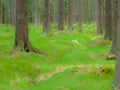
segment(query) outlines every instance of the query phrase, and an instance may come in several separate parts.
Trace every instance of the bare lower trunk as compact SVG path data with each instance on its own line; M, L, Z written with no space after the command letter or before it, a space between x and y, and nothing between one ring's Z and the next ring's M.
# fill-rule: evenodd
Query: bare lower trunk
M113 33L112 22L113 24L112 19L113 21L112 16L112 1L114 0L105 0L105 39L112 40Z
M64 8L64 0L59 0L58 3L58 30L64 30L64 10L63 12Z
M79 24L80 32L82 29L82 0L78 0L78 16L79 22L78 20Z
M16 22L16 0L11 0L12 13L12 25L15 26Z
M68 30L72 30L72 0L68 0Z
M16 13L16 27L15 38L14 49L16 50L28 52L32 51L38 53L43 53L41 51L37 50L37 49L32 47L29 40L28 35L28 28L27 13L27 5L26 7L27 0L16 0L16 6L17 4Z
M117 58L116 65L115 77L114 82L114 89L116 90L120 90L120 0L116 0L119 2L116 2L117 9L116 13L117 11L117 20L116 18L117 22L116 35L116 48L115 46L116 50L116 54Z
M112 4L113 8L112 6L113 11L112 9L113 13L113 34L112 45L110 53L111 53L116 55L116 44L117 36L116 38L117 34L117 30L116 32L117 26L117 21L116 23L117 19L117 7L118 1L117 0L113 0L113 6Z
M17 5L16 10L16 26L15 41L15 48L21 50L19 51L24 51L29 52L30 50L30 48L28 36L28 28L27 15L27 11L26 0L17 0L16 3L16 7Z
M96 13L97 17L96 15L97 19L97 35L99 35L103 34L104 27L104 23L103 25L104 21L103 22L104 18L103 19L104 15L103 17L104 7L103 8L104 1L102 0L98 0L96 1L97 7L97 12Z
M48 33L51 31L50 28L50 0L45 0L45 5L44 9L45 7L44 16L44 28L43 32Z
M40 24L40 15L38 9L38 0L34 0L35 11L34 20L34 24L35 26L39 26Z

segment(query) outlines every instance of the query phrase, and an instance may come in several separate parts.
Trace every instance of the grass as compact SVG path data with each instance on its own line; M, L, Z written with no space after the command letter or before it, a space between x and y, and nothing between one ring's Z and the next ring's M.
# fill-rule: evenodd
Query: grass
M94 24L89 25L85 24L83 26L83 31L81 32L78 31L78 26L76 23L74 26L74 31L55 32L56 30L55 26L52 27L53 32L51 34L47 35L43 34L42 31L42 26L38 27L34 27L31 23L28 29L30 29L30 33L29 34L32 45L43 51L47 53L47 56L44 56L33 53L28 53L22 52L10 55L12 54L8 53L12 50L14 42L14 34L15 30L12 26L0 25L0 37L1 35L0 44L0 89L7 90L111 90L112 86L113 79L114 73L114 67L115 61L108 61L104 58L108 53L110 49L111 42L109 41L104 40L102 36L97 37L95 33L95 29L96 29ZM104 71L101 71L101 67L102 69Z

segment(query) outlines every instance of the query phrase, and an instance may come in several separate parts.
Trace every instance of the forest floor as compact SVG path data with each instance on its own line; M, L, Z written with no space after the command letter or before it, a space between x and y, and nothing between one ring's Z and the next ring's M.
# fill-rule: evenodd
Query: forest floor
M96 29L94 24L89 25L85 24L83 27L83 31L82 32L78 32L77 27L78 29L77 25L73 25L76 30L70 31L55 32L56 30L56 26L52 26L53 33L49 34L43 34L42 31L42 27L34 27L31 23L29 28L30 30L29 37L30 35L30 40L33 46L45 52L48 55L41 55L30 52L31 53L19 52L19 51L13 54L10 54L10 52L13 48L14 44L14 29L12 26L0 25L0 38L1 36L0 43L0 90L112 90L112 85L114 76L114 72L115 60L106 60L106 56L109 52L111 46L111 42L103 39L103 36L96 36L96 32L95 31Z

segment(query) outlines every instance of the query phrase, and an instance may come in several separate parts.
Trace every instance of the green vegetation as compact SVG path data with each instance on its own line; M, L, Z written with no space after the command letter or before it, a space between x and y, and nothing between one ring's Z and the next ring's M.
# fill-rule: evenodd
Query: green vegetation
M13 48L14 38L14 32L15 32L13 27L4 25L0 25L0 37L1 35L0 44L0 78L0 90L111 90L112 86L114 67L115 61L113 60L107 61L106 58L105 58L109 51L110 50L111 42L103 39L102 36L96 37L95 34L95 29L96 29L94 24L88 25L83 25L83 31L79 33L77 29L78 27L77 23L73 26L75 30L71 31L65 31L55 32L56 30L55 31L56 26L54 24L52 27L53 32L51 34L47 35L42 33L43 28L42 30L41 26L39 27L35 27L31 24L29 28L30 30L29 36L30 34L30 40L35 47L43 51L47 54L46 56L33 53L32 52L28 53L21 52L17 51L16 52L11 54L10 52Z

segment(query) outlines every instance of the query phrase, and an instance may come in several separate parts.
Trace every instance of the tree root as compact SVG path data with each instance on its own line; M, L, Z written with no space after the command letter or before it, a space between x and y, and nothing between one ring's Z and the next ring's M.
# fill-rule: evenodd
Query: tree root
M30 51L28 52L33 52L37 54L46 55L48 55L46 53L36 48L32 47L30 47ZM27 52L27 51L26 50L26 52Z
M21 48L19 47L15 47L14 49L10 51L10 54L15 56L18 55L19 52L26 52L27 53L31 52L42 55L48 55L46 53L36 48L31 45L28 47Z

